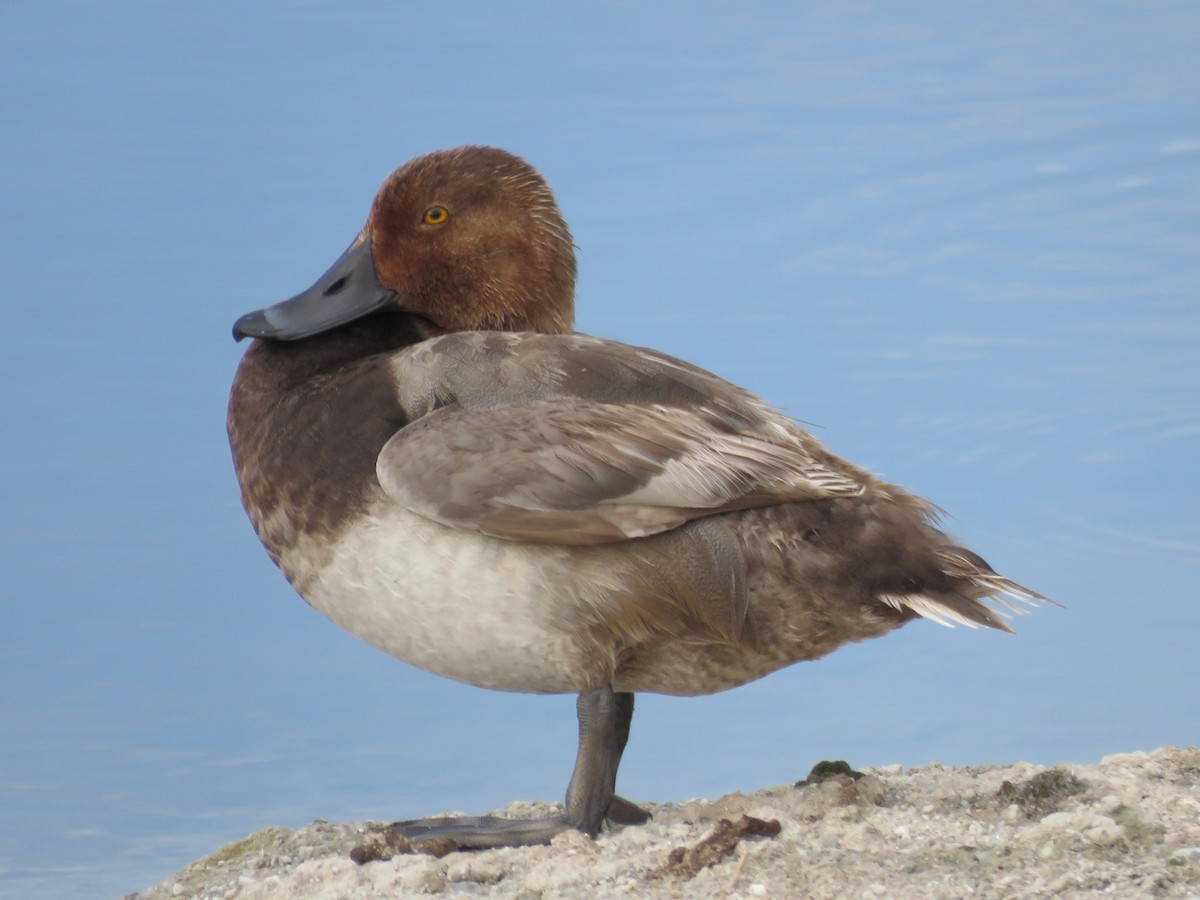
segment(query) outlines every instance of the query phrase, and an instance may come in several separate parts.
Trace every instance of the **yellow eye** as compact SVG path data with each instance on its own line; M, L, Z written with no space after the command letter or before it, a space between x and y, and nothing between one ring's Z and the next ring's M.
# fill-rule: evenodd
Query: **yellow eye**
M423 222L427 224L434 225L442 224L448 219L449 213L443 206L434 206L425 211L423 218Z

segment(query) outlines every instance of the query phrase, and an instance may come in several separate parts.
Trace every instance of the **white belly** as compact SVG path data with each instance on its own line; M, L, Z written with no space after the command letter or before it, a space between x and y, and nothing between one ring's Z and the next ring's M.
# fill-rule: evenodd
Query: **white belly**
M578 642L571 639L565 626L572 617L563 613L574 602L568 582L569 555L563 548L510 542L449 528L405 511L391 509L353 524L334 545L329 562L303 584L302 593L312 605L348 631L397 658L440 675L482 687L523 692L574 692L594 685L582 683L599 660L584 661ZM289 569L286 553L280 562Z

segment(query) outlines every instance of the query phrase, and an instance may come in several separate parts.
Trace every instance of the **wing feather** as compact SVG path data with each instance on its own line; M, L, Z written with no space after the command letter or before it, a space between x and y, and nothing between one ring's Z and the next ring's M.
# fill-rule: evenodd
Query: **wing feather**
M513 539L575 544L600 543L650 535L678 526L694 518L737 509L861 493L862 485L851 477L837 477L797 444L786 445L730 429L713 410L647 405L554 401L470 411L456 405L440 408L394 435L380 454L376 473L386 493L404 507L445 524Z
M871 476L831 456L806 431L747 392L703 370L657 352L579 335L543 335L479 332L448 335L428 341L396 357L397 395L410 422L389 440L378 457L377 475L384 492L403 507L448 525L512 539L571 544L603 543L654 534L706 515L773 504L860 494Z

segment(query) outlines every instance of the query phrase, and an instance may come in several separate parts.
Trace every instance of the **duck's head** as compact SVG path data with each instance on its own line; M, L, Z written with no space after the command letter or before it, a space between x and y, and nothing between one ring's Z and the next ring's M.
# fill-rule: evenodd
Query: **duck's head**
M576 267L572 238L544 177L521 159L499 149L472 146L436 152L415 158L392 173L377 194L365 226L342 256L307 290L287 300L241 317L234 325L233 336L296 341L382 311L406 313L420 320L425 335L467 330L494 330L563 333L571 331Z

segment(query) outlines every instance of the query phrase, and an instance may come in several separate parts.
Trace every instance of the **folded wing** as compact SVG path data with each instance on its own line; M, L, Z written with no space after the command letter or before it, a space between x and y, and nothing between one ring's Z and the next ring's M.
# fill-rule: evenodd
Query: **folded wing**
M509 539L568 544L595 544L651 535L707 515L752 507L859 494L868 476L847 465L844 470L812 437L747 393L707 373L650 351L578 336L454 335L438 339L432 359L426 352L397 369L404 396L425 398L412 411L415 420L392 436L378 458L377 475L386 493L403 507L448 525ZM421 379L438 384L437 394L421 390Z

